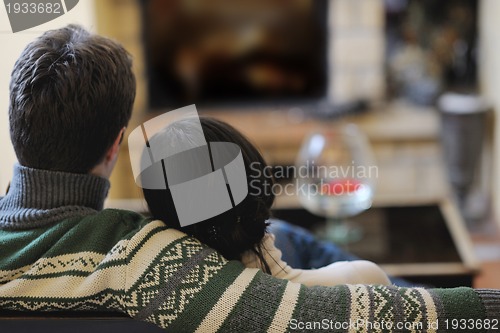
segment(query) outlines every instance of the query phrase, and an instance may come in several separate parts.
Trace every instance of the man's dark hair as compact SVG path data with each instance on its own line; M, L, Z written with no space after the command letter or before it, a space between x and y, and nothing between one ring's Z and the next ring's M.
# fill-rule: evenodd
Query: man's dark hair
M26 47L15 64L11 77L9 117L11 138L19 163L27 167L76 173L87 173L103 159L107 150L111 147L119 132L130 120L133 102L135 98L135 78L132 72L132 60L127 51L119 44L109 39L90 33L78 25L69 25L61 29L48 31Z

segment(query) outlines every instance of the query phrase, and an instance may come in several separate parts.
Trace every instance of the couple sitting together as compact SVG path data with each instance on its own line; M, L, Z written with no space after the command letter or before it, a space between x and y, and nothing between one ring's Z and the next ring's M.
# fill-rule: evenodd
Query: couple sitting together
M446 331L445 321L456 319L500 324L500 291L465 288L443 289L406 288L393 285L378 265L362 260L354 260L331 245L319 242L304 230L270 219L270 208L274 199L272 194L257 196L250 193L234 208L200 223L182 226L175 210L172 193L167 189L143 189L152 219L126 210L102 209L110 184L108 180L114 166L135 98L135 80L129 55L119 44L88 32L80 27L71 25L64 28L47 32L27 46L15 64L11 77L9 116L11 137L18 160L8 192L0 201L0 309L23 311L115 311L174 332L285 332L306 328L298 323L354 323L397 325L405 322L404 329L419 328L423 331ZM232 142L240 148L248 180L263 177L265 162L257 149L232 127L215 119L185 119L172 123L157 134L165 142L173 146L191 142L200 127L207 142ZM349 325L329 326L330 331L349 331ZM263 170L248 167L257 161ZM270 186L262 178L259 186ZM371 327L357 327L369 332Z

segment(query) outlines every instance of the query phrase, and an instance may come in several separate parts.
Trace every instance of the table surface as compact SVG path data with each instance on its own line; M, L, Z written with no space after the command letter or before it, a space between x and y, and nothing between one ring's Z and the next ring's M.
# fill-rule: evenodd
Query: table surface
M470 240L452 203L447 200L438 203L412 206L398 206L374 207L358 215L347 219L348 223L356 225L363 230L363 239L343 246L347 250L364 259L371 260L381 265L385 271L392 275L403 276L413 276L467 274L474 275L478 270L478 263L475 257ZM274 211L274 215L308 229L317 234L320 239L325 234L324 229L325 225L324 218L313 215L304 210L300 209L279 209Z

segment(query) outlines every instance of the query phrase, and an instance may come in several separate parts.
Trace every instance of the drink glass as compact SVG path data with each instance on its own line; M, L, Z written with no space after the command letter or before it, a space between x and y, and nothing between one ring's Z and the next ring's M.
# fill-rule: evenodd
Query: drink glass
M374 161L371 149L366 136L353 123L315 131L304 140L296 161L296 167L300 171L297 175L297 184L300 188L299 195L301 204L311 213L326 217L326 224L323 237L339 244L346 244L360 240L362 236L362 228L347 219L371 207L374 188L374 182L378 171Z

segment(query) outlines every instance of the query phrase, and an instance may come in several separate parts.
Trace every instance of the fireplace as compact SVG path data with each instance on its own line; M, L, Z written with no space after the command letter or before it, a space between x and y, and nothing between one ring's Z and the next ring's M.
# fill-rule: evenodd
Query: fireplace
M192 1L172 0L142 0L141 5L144 47L148 88L147 94L149 110L154 111L176 108L195 103L199 107L247 106L285 104L301 104L326 99L328 79L327 45L328 25L328 0L218 0L210 1L196 0Z

